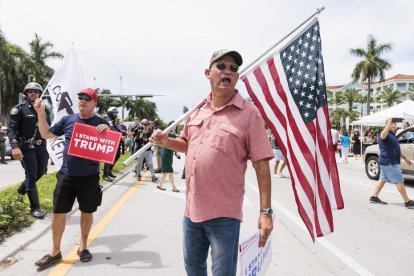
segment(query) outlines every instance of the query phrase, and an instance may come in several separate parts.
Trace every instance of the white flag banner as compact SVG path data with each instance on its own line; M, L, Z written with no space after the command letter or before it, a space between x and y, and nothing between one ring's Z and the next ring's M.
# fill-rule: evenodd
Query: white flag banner
M53 114L54 118L52 124L54 124L66 115L71 114L78 113L77 97L77 93L86 87L86 83L84 79L83 75L74 47L72 46L65 58L63 65L57 70L49 82L48 86L48 92L51 98L53 109ZM64 144L64 136L60 136L47 141L47 149L50 156L55 165L56 169L59 170L62 165Z

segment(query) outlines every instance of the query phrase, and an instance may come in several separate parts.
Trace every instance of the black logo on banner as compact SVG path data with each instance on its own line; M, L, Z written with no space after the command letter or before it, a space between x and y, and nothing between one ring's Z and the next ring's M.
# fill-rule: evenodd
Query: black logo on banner
M73 109L72 110L73 103L68 92L67 91L61 92L61 86L57 86L53 88L53 92L56 96L56 101L58 104L58 112L65 109L67 114L74 114Z

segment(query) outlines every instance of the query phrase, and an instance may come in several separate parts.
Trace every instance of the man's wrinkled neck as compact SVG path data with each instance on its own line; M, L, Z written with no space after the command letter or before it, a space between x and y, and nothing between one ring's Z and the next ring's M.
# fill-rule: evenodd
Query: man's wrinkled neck
M223 95L219 95L222 93L216 93L213 91L211 95L211 99L213 107L215 108L219 108L225 105L230 102L237 92L237 90L235 90L231 93L230 93Z
M94 113L92 112L80 112L79 115L80 118L83 119L89 119L93 117L94 115Z

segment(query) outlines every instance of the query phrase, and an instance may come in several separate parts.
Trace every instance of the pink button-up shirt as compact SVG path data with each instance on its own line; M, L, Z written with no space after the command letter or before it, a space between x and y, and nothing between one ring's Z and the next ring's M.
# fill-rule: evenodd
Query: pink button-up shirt
M264 128L262 118L257 108L249 103L236 93L229 103L216 109L212 106L211 93L203 106L188 117L181 138L188 142L188 150L186 160L186 182L187 186L185 216L189 217L193 222L200 222L220 217L228 217L242 220L242 209L245 179L245 173L249 156L254 161L273 158L274 154Z

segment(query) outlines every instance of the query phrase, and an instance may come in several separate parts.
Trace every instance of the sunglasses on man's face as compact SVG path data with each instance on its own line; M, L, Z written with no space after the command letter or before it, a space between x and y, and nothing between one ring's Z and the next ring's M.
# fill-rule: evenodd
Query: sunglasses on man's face
M30 94L31 93L35 94L39 94L42 92L38 90L27 90L27 93Z
M227 65L226 64L222 62L223 63L217 63L216 65L217 69L221 70L219 71L224 71L227 67ZM230 71L236 73L238 71L239 67L235 64L231 64L230 66L229 64Z
M78 96L78 100L80 101L84 101L89 102L93 99L92 98L85 96Z

